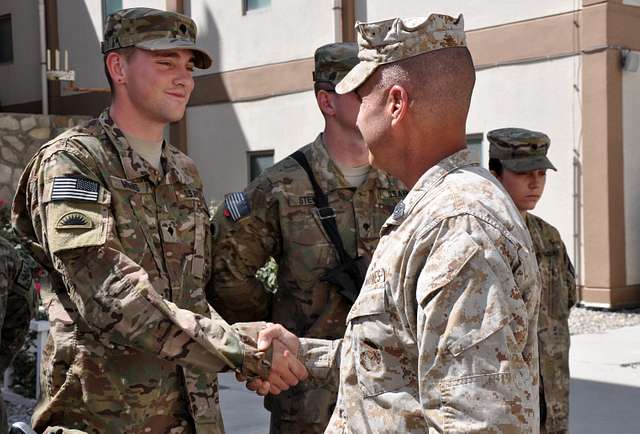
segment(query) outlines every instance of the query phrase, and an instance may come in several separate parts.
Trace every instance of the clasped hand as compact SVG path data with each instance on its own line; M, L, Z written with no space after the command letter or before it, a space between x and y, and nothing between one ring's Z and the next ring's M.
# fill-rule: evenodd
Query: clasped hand
M265 351L272 347L272 356L270 372L267 380L257 379L251 379L246 385L248 389L253 391L262 396L269 394L277 395L304 380L308 377L308 373L302 362L297 358L300 346L298 338L292 333L282 326L278 324L272 324L263 329L258 336L258 350ZM245 380L238 377L239 382Z

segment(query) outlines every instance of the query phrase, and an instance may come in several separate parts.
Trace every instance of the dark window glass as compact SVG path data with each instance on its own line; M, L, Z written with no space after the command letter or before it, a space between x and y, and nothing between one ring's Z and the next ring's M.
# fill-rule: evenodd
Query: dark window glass
M273 151L261 151L249 153L249 180L251 181L261 174L264 170L272 166L274 162Z
M102 5L103 3L103 21L107 22L106 21L107 16L108 16L117 11L123 9L123 4L122 0L103 0Z
M13 62L13 51L12 34L11 15L7 14L0 16L0 63L9 63Z
M268 7L271 5L271 0L245 0L245 11L249 11Z
M485 159L485 154L483 151L483 134L481 133L467 135L467 146L469 150L475 161L478 161L481 165L485 165L483 163L488 160Z

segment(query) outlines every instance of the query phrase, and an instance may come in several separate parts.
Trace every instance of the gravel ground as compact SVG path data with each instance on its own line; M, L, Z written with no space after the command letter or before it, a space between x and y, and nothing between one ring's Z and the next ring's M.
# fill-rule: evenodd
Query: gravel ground
M619 328L640 325L640 308L616 311L612 312L600 309L596 309L580 307L574 307L571 311L569 320L570 334L585 334L600 333Z
M2 394L5 402L9 424L22 421L30 424L30 420L33 408L35 405L36 401L31 399L25 398L13 392L3 389Z
M640 325L640 308L611 312L604 310L579 307L574 307L571 311L569 321L571 335L580 334L602 333L614 329L624 327ZM12 423L19 421L29 422L35 401L24 398L19 395L7 391L3 392L7 408L9 422ZM640 363L632 363L630 368L640 369Z

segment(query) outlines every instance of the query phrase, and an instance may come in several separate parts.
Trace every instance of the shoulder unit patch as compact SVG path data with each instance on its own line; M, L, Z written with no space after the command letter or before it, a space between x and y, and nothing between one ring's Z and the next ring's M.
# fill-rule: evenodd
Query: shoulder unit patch
M224 210L224 214L226 217L230 218L235 222L248 215L251 210L247 195L243 192L238 192L225 195L224 202L225 209Z
M74 211L64 214L58 221L56 225L56 229L90 229L94 227L90 218L81 212Z

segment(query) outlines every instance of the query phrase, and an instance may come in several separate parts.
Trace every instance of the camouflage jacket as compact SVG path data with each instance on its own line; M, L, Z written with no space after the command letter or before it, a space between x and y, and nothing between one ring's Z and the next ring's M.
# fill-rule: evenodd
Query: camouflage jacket
M330 270L338 265L338 255L323 228L314 204L314 192L306 172L291 158L285 158L253 181L245 190L250 208L250 214L236 221L224 216L225 208L220 206L215 218L217 231L213 262L214 274L210 291L212 305L227 319L244 321L268 319L281 324L298 335L325 338L340 338L344 333L346 316L351 304L330 284L320 279ZM346 251L353 257L360 255L369 260L379 240L379 231L396 204L406 192L400 183L382 172L372 169L363 184L357 188L351 187L330 158L320 134L314 142L302 148L316 179L335 211L338 229ZM278 290L271 305L261 282L255 278L256 271L270 258L274 257L278 265Z
M540 405L546 405L546 419L543 424L546 432L569 430L569 353L570 341L568 320L570 308L576 303L576 290L574 270L558 231L552 226L537 216L526 213L526 223L531 235L539 266L541 281L541 297L538 330L541 384L543 392Z
M29 322L33 317L35 309L32 270L31 265L17 254L12 244L0 237L0 327L1 331L0 338L0 374L4 372L22 346L29 329Z
M154 432L192 432L193 419L197 432L222 432L215 373L226 368L266 376L265 358L214 312L205 300L204 287L210 275L210 235L209 218L197 169L189 158L167 143L162 146L163 176L135 153L106 111L86 126L71 129L44 145L29 163L21 179L13 206L13 223L16 230L30 240L34 256L50 271L53 287L42 296L52 325L42 364L42 395L32 421L38 431L51 424L98 433Z
M302 340L301 353L315 381L331 381L339 365L340 385L338 401L327 433L423 433L427 432L466 433L535 433L539 432L537 321L539 290L536 264L529 236L521 216L506 193L486 171L471 162L468 151L462 151L443 160L424 174L386 222L381 232L382 236L371 263L363 289L348 315L348 327L343 341Z

